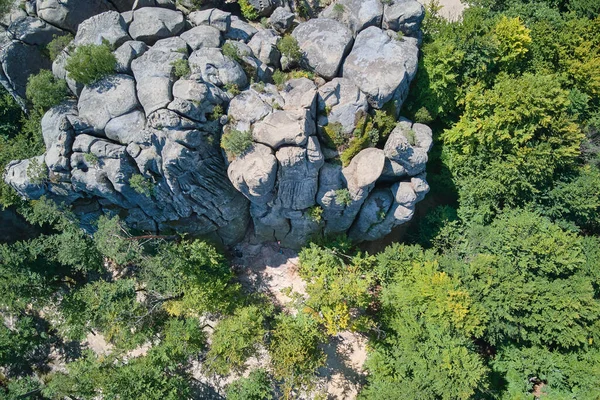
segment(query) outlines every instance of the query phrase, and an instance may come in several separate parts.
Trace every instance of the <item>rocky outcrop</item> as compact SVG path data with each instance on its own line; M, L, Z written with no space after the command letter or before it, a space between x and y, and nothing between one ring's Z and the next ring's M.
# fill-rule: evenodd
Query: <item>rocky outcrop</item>
M79 20L82 10L60 17L60 12L77 6L72 1L37 1L44 15L61 24L46 23L37 17L15 17L13 35L3 47L2 64L6 85L24 94L25 82L39 65L49 68L48 62L33 60L52 34L77 33L71 47L61 54L51 69L59 78L66 78L75 96L47 112L41 122L46 154L29 160L11 162L3 177L20 195L30 198L45 196L68 204L88 222L103 214L119 214L132 228L154 232L174 231L209 236L230 245L242 239L250 225L257 240L279 240L284 246L299 247L318 236L346 233L355 241L378 239L412 217L416 205L429 190L424 173L433 138L429 127L402 118L380 147L363 139L364 131L374 112L393 100L399 111L417 67L418 29L422 16L410 1L383 4L378 0L342 0L324 10L320 17L295 25L295 16L283 8L277 8L270 21L273 30L251 25L229 13L215 8L192 12L187 17L169 0L95 0L90 3L95 15ZM69 79L64 68L73 47L106 41L112 44L117 61L116 73L86 87ZM321 77L290 79L278 86L270 83L273 72L283 63L277 46L284 32L292 31L303 53L302 64ZM242 134L251 139L249 147L236 154L225 153L219 146L222 133ZM261 1L257 9L266 16L275 8L275 2ZM32 59L36 67L28 71L18 60ZM354 158L342 159L342 153L353 146ZM175 71L175 64L188 64L189 72Z

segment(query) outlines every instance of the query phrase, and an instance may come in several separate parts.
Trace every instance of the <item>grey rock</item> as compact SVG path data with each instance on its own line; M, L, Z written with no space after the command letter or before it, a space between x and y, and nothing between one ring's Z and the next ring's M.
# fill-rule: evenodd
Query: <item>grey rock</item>
M211 47L215 48L221 46L221 32L217 29L211 26L203 25L195 27L190 30L185 32L180 36L189 46L193 51L198 49L202 47Z
M224 35L226 39L237 40L242 41L248 43L251 39L258 31L258 30L248 23L241 20L237 17L231 16L230 26Z
M347 26L355 35L364 29L370 26L381 26L384 8L380 0L340 0L329 5L320 15L321 18L328 18L338 20ZM340 12L340 5L342 9Z
M281 55L276 46L281 38L272 30L261 30L256 33L248 43L248 46L253 50L254 56L264 63L275 68L279 68Z
M256 123L253 128L252 134L255 141L269 146L274 149L277 149L284 145L301 146L305 145L309 136L315 133L314 121L307 111L280 110L270 114L261 121Z
M17 41L13 41L0 48L0 61L2 65L2 69L7 81L6 85L10 92L23 99L26 97L26 86L29 77L36 74L42 69L51 69L51 62L41 51L38 46L33 46Z
M115 48L121 45L131 39L127 31L127 25L121 14L115 11L109 11L92 17L82 22L79 26L74 42L75 46L93 44L99 45L106 41Z
M250 5L258 12L259 16L266 17L270 15L273 10L276 6L274 1L270 0L248 0L249 5Z
M422 144L426 147L421 147L417 134L405 124L399 123L389 136L384 147L385 156L389 159L401 165L406 171L408 175L415 175L425 170L426 164L428 158L427 153L431 146L431 137L424 134L420 136L424 137ZM418 130L423 130L419 126Z
M248 83L247 77L239 64L235 61L223 55L221 50L217 48L200 48L192 53L189 59L189 63L192 73L196 73L201 74L203 80L218 86L222 86L230 84L234 84L243 89Z
M253 90L247 90L232 99L229 105L228 115L236 121L246 122L251 124L262 119L274 110L272 107L260 97L259 93Z
M173 10L177 9L176 8L176 0L134 0L132 9L135 10L146 7L161 7Z
M93 16L114 9L110 3L105 0L87 0L83 6L80 0L37 0L36 8L38 16L52 25L71 32L75 34L80 23Z
M269 24L278 32L283 34L291 27L295 18L295 14L283 7L279 7L274 10L269 19Z
M317 88L313 81L306 78L299 78L287 81L280 92L280 94L283 99L283 109L287 110L304 109L309 111L312 118L316 118Z
M116 50L114 52L115 56L117 60L117 64L116 71L119 73L126 73L131 74L131 64L133 60L141 56L147 51L149 47L143 42L139 41L127 41Z
M274 194L273 191L275 184L277 175L278 163L272 149L267 146L257 143L245 154L233 160L228 167L228 176L234 187L247 197L254 204L263 205L272 200Z
M374 240L378 239L390 232L394 225L395 221L393 212L390 212L394 203L394 198L388 189L380 188L382 189L376 189L372 192L364 203L357 217L355 222L349 232L349 237L358 242Z
M425 15L425 10L422 4L415 0L392 0L390 4L385 6L383 16L382 28L396 31L400 31L407 35L415 35L419 30Z
M426 180L426 173L423 172L411 178L411 185L417 196L417 202L423 200L426 194L429 192L430 188Z
M342 172L346 179L349 192L356 197L365 197L364 192L370 191L375 183L382 173L385 161L385 155L383 150L372 148L367 148L359 152L351 161L348 167L344 168Z
M186 80L180 79L174 85L173 90L174 100L169 104L168 108L192 120L203 122L207 122L206 114L213 112L215 106L225 103L229 100L227 94L214 85L194 80Z
M96 132L102 132L110 120L128 113L139 107L136 93L135 82L133 78L127 75L115 75L103 79L93 85L84 88L79 99L78 106L80 117L84 119L93 127Z
M200 11L196 11L189 14L188 18L193 26L205 25L209 25L214 27L222 32L225 32L229 30L231 23L231 13L226 12L219 9L214 8Z
M132 143L141 143L147 141L147 134L144 129L145 129L146 121L145 114L138 110L136 110L112 119L109 121L105 127L105 133L106 137L125 145Z
M46 193L46 188L44 183L39 181L39 173L47 175L48 173L44 160L44 156L39 156L31 159L11 161L7 166L3 176L4 181L9 185L15 189L20 196L30 199L38 199Z
M65 178L69 178L69 158L71 154L73 141L74 141L75 132L67 116L77 115L76 101L68 101L49 110L44 116L41 121L42 133L46 148L45 163L51 172L59 172L65 174Z
M276 156L279 163L278 176L278 186L277 201L280 206L287 209L296 210L302 210L311 207L316 204L316 197L318 185L318 181L319 169L323 166L324 160L323 156L321 152L318 140L314 136L308 138L308 142L306 148L302 148L293 146L282 147L277 151Z
M125 12L131 11L135 2L135 0L110 0L117 10L118 11L122 13Z
M399 110L408 93L409 86L416 73L418 58L418 49L415 43L410 41L391 39L387 34L377 27L369 27L358 34L352 50L343 64L343 76L349 79L358 87L369 96L369 103L376 108L382 108L388 101L395 101L397 110Z
M337 123L341 125L341 131L349 140L357 127L357 123L366 116L369 108L366 94L362 92L348 78L335 78L318 89L318 113L324 117L318 121L321 126ZM329 114L325 115L327 110Z
M303 61L307 67L314 71L324 78L328 80L332 79L337 76L339 68L343 59L351 48L353 40L352 32L346 26L335 20L323 18L317 18L300 24L294 30L292 35L297 41L301 49L305 54Z
M62 30L55 27L38 18L26 16L13 21L10 25L7 32L14 39L30 45L44 46L51 42L54 38L54 36L60 36L66 33Z
M174 82L173 69L173 63L177 60L184 59L185 55L176 50L182 47L186 47L186 43L181 38L170 38L159 41L141 56L135 59L130 65L137 83L137 95L142 105L147 116L151 114L155 111L166 107L173 100L172 91L172 86Z
M153 44L162 39L178 35L183 29L185 25L184 15L180 12L157 7L147 7L135 10L133 20L129 27L129 33L134 40L139 40L149 44Z

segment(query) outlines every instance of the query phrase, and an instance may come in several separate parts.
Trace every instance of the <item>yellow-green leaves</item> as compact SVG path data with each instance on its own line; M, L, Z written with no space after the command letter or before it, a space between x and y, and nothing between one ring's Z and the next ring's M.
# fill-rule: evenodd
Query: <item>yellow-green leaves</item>
M515 63L521 61L529 51L529 47L532 41L529 29L525 26L523 21L519 17L509 18L503 16L497 23L494 29L494 37L497 43L499 52L500 60L506 67L513 67Z

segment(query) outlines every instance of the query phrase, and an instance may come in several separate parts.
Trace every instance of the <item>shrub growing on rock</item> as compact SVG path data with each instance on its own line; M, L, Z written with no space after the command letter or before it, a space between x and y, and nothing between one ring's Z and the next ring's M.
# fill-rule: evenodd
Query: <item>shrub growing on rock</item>
M65 81L57 78L48 70L42 70L38 74L29 77L26 89L26 96L32 104L34 109L45 111L52 107L57 105L63 101L67 95L67 86Z
M46 46L49 56L52 61L56 60L60 54L71 42L74 38L72 34L63 35L59 36L55 35L53 36L53 40Z
M233 129L223 134L221 140L221 146L225 151L229 157L234 158L238 157L242 155L249 150L252 145L252 136L250 132L246 131L241 131Z
M104 43L100 45L89 44L78 47L67 62L66 67L69 77L73 79L77 82L86 85L90 85L107 76L113 74L116 67L117 61L108 44Z
M129 182L131 187L138 193L146 196L147 197L151 197L154 193L154 187L153 183L149 180L145 178L140 174L136 174L131 177Z
M244 17L249 20L257 20L259 17L258 9L257 11L248 0L238 0L238 4L240 5L241 11Z
M174 68L174 72L176 76L180 78L188 76L191 72L189 65L189 63L187 59L180 59L175 61L171 64Z
M297 41L294 37L290 35L286 35L278 42L277 47L283 56L287 57L291 65L292 64L298 64L302 56L302 52L299 46Z

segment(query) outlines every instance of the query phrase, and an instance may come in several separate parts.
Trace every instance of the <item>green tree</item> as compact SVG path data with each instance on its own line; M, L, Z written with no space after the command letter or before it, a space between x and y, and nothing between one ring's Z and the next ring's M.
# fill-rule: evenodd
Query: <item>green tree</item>
M229 400L269 400L273 398L273 393L272 384L268 374L264 369L259 369L251 372L247 378L241 378L231 383L226 390L226 398Z

